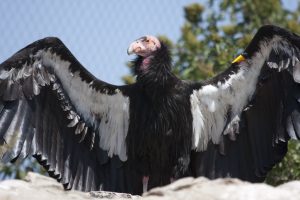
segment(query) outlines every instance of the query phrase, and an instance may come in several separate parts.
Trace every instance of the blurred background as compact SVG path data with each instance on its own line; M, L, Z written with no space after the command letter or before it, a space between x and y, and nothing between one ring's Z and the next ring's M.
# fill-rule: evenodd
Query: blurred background
M264 24L274 24L288 29L299 34L300 30L300 0L206 0L200 1L182 0L81 0L1 0L0 5L0 63L25 46L34 41L49 36L54 36L60 38L82 64L97 77L102 80L117 85L134 82L134 78L131 74L129 61L134 59L126 54L127 46L134 40L144 35L156 35L166 42L172 49L174 61L174 73L185 79L201 80L212 76L228 67L232 59L245 48L258 28ZM288 180L300 179L300 144L292 141L289 146L289 152L283 162L277 165L267 178L267 182L276 185ZM15 178L23 178L26 171L31 170L45 173L32 158L23 163L0 165L0 179Z
M184 6L194 1L188 0L183 1L149 0L42 0L1 0L0 5L0 11L1 15L0 26L1 33L0 40L0 62L2 62L18 50L28 44L36 40L49 36L55 36L60 38L82 64L98 77L103 80L115 84L122 84L122 76L129 73L125 63L133 58L127 55L127 48L132 41L147 34L156 35L166 35L173 41L177 41L180 36L180 27L184 22L184 15L183 6Z

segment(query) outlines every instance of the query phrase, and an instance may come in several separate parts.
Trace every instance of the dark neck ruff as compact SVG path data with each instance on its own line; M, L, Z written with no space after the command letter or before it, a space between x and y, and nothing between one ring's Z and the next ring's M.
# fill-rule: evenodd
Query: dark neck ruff
M137 84L144 89L146 93L150 93L152 96L159 92L166 92L173 83L179 80L171 71L172 61L169 49L164 43L161 43L161 48L157 50L154 54L146 58L139 56L133 61L134 65L134 71L137 76Z

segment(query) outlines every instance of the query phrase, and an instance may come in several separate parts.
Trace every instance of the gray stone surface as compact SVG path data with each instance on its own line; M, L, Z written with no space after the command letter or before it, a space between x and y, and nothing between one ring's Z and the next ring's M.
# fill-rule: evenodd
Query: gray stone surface
M254 184L246 182L236 179L229 178L223 179L209 180L203 177L201 177L196 179L192 178L188 178L182 179L170 185L163 187L154 189L143 195L145 199L150 200L180 200L184 199L189 200L246 200L300 200L300 181L295 181L287 183L277 187L273 187L262 183L258 184Z
M273 187L265 184L253 184L235 179L223 179L211 180L201 177L196 179L192 178L185 178L177 181L167 186L153 189L143 195L143 197L135 196L128 194L109 192L96 192L96 191L87 193L76 191L64 191L62 185L53 179L33 173L29 173L24 181L20 180L7 180L0 182L0 200L18 200L22 199L39 200L67 200L71 199L75 200L80 199L131 199L154 200L183 200L181 199L192 200L251 200L300 200L300 181L293 181L284 184L277 187Z
M111 199L139 199L139 196L133 196L129 194L116 193L112 192L94 192L86 193L78 191L65 191L62 185L52 178L29 172L26 177L24 181L20 180L7 180L0 182L0 200L85 200L104 199L102 200Z

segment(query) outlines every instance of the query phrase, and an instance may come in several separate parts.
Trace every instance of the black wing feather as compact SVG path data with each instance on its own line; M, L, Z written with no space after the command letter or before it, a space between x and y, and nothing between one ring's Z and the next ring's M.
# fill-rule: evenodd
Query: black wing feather
M86 96L85 100L89 101L88 96L92 91L94 96L111 96L117 94L126 100L126 95L122 95L128 90L126 86L114 86L97 79L82 66L58 38L45 38L29 45L18 52L0 65L0 161L5 162L12 162L32 155L43 165L50 175L62 183L66 189L75 189L86 191L105 189L123 192L129 192L124 180L122 167L123 163L118 156L109 157L107 150L102 149L100 145L100 135L99 124L106 111L99 113L91 107L88 113L79 112L80 108L77 99L70 99L69 87L79 87L77 93ZM68 81L63 78L59 76L60 70L64 70L71 74ZM81 84L88 84L87 91L80 91ZM100 98L103 102L95 102L105 108L106 101ZM74 76L79 78L77 82L71 82ZM113 175L115 180L106 184ZM106 174L108 169L110 170L108 177ZM95 99L89 99L93 104ZM124 112L123 109L115 112ZM112 161L117 159L120 163ZM64 62L70 65L65 66Z
M287 152L287 143L290 138L299 139L300 133L300 86L299 81L300 37L297 35L275 26L268 25L261 27L243 54L246 60L240 63L233 63L231 67L224 72L210 80L196 86L201 89L204 85L211 85L217 88L218 86L223 84L233 75L239 72L243 66L250 67L255 67L255 63L261 63L256 60L262 58L261 69L257 78L255 91L249 94L248 102L245 103L240 114L239 127L237 132L235 129L226 130L231 134L227 135L220 134L221 139L219 144L209 143L205 151L201 152L193 152L191 167L195 176L199 176L203 175L212 178L231 176L254 182L263 181L267 173L276 163L280 162ZM228 136L233 134L236 135L236 140ZM224 129L225 129L229 122L226 123ZM235 102L241 101L236 99Z

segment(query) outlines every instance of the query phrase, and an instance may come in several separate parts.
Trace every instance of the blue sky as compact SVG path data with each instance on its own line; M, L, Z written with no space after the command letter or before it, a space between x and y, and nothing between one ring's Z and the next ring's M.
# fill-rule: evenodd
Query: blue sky
M129 73L125 63L134 58L128 56L126 52L128 45L135 39L147 34L156 35L166 35L175 42L180 36L180 27L183 23L184 17L183 6L196 1L188 0L95 0L1 0L0 5L1 20L0 21L0 62L2 62L14 53L26 45L38 39L49 36L55 36L60 38L83 65L100 79L113 84L122 84L121 77ZM294 8L298 0L287 0L283 3L290 8ZM207 1L197 1L204 4Z

